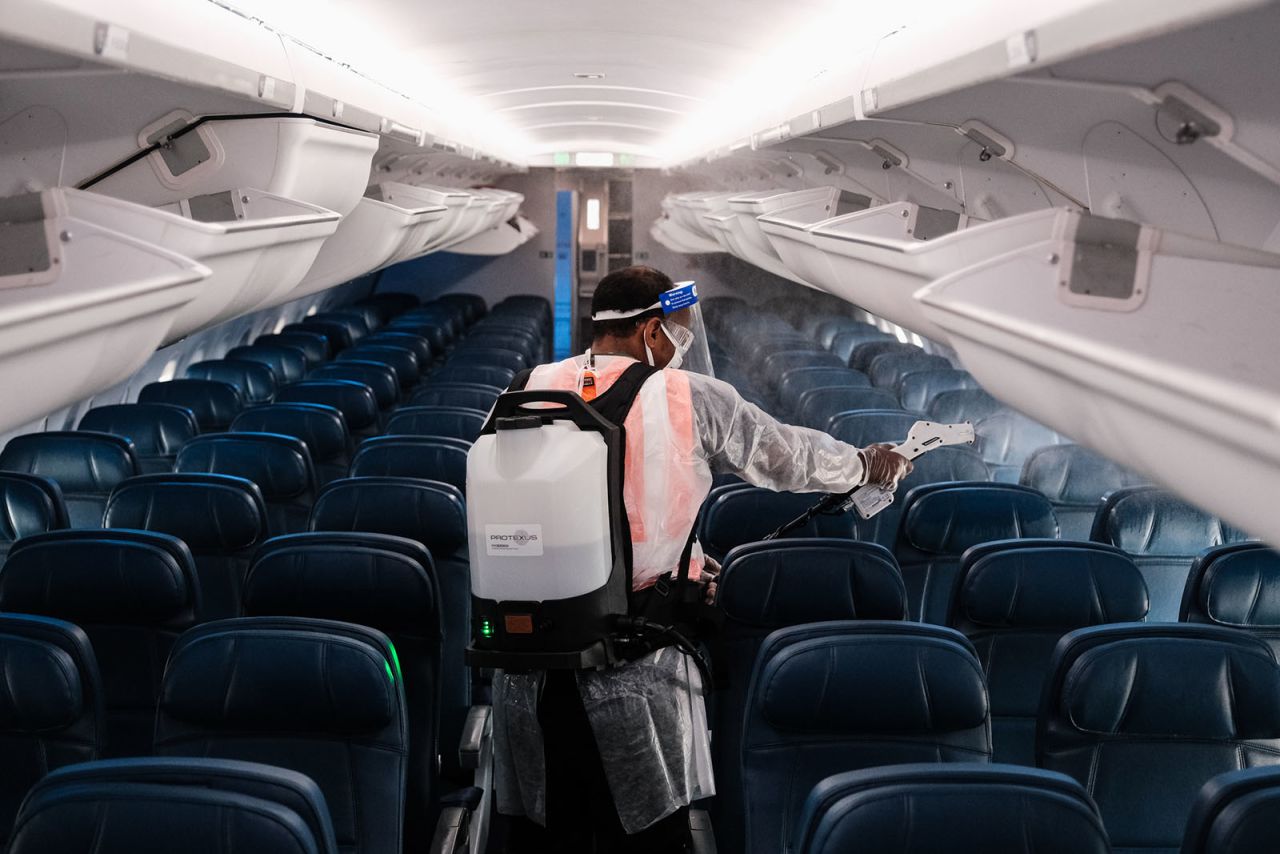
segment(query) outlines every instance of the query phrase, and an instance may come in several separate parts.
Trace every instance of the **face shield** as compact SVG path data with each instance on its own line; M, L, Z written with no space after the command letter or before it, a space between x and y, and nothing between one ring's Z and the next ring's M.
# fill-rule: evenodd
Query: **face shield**
M714 376L705 325L702 317L695 283L691 281L677 283L673 289L662 294L658 303L645 308L627 312L613 311L601 311L592 316L593 321L626 319L661 310L663 331L675 348L676 355L667 367Z

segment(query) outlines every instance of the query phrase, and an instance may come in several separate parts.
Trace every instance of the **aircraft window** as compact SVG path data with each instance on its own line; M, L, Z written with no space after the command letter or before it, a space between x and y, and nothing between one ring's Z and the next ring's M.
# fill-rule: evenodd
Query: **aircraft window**
M171 380L176 376L179 363L177 359L171 359L165 365L159 377L159 381L167 381Z

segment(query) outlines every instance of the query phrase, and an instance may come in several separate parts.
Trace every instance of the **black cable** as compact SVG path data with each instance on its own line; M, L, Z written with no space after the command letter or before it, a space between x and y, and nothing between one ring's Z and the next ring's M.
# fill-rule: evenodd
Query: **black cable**
M704 692L712 691L714 684L711 670L702 653L693 643L675 628L650 621L642 617L620 616L616 622L617 628L655 632L674 640L676 646L692 658L702 677Z

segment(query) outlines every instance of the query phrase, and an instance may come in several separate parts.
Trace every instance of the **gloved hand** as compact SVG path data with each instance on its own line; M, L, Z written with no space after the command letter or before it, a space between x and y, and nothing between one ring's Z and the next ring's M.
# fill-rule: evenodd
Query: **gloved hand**
M893 446L889 444L873 444L860 451L864 466L867 472L866 483L885 486L891 490L895 488L900 480L910 474L914 467L912 462L893 451Z

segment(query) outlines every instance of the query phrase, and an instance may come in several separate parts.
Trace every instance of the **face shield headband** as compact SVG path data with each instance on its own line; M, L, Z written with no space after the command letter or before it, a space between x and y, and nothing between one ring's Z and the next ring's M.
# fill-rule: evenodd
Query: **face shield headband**
M657 302L641 309L600 311L592 315L592 321L627 320L661 312L663 332L673 344L676 354L667 366L714 376L705 330L698 301L696 284L692 281L680 282L672 289L662 294ZM688 323L678 323L669 316L678 312L685 312L681 319ZM649 363L653 365L653 357L646 344L646 353Z

